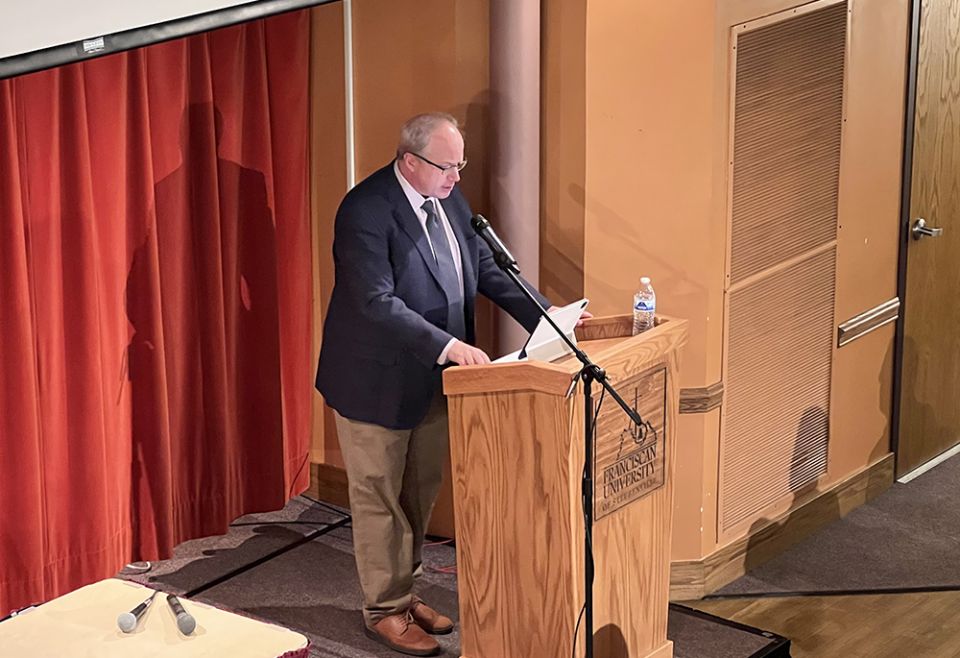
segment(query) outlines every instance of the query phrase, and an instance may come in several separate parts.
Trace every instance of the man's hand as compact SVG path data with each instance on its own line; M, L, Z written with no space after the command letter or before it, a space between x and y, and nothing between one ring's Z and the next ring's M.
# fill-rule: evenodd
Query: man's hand
M447 354L447 359L459 365L478 365L489 364L491 361L489 357L484 351L458 340L450 348Z
M588 311L584 310L581 315L579 320L576 322L578 327L583 325L583 321L593 317L592 313ZM552 306L548 309L548 313L552 312L562 307Z

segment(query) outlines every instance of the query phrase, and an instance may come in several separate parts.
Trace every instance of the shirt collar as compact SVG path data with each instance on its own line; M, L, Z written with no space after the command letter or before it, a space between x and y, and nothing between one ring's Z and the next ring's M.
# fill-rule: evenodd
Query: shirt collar
M417 213L422 212L422 207L425 201L432 197L425 197L415 190L409 181L404 177L399 168L398 161L394 160L394 172L410 204Z

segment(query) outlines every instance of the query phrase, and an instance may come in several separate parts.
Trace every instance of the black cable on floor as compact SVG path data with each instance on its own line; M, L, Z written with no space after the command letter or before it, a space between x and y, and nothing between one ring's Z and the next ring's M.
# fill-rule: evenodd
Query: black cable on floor
M348 525L352 519L346 517L316 530L304 536L295 542L276 550L252 562L224 574L213 580L185 593L183 597L189 599L205 591L223 583L287 552L341 527Z
M960 585L951 585L914 587L882 588L847 590L801 591L785 591L750 593L713 594L702 597L702 601L759 598L821 597L885 595L924 593L953 592L960 591Z
M230 524L230 527L238 527L262 525L298 525L323 526L329 523L326 521L309 521L298 520L294 521L268 521L236 522ZM312 498L304 494L300 494L299 496L314 504L324 508L328 511L342 518L350 519L351 515L344 511L326 503Z
M349 512L346 512L323 501L311 497L304 494L300 494L299 497L303 498L332 512L338 515L349 518L350 516Z
M252 522L232 523L229 527L261 526L280 525L307 525L312 527L323 526L327 525L328 523L324 521L261 521L257 522Z

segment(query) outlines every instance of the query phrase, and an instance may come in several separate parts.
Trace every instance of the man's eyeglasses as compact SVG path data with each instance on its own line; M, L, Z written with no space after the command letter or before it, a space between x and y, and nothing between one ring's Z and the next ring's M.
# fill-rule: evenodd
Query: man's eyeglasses
M455 164L445 165L437 164L417 153L410 151L410 154L441 171L443 174L448 174L455 170L458 172L463 170L467 164L467 160L464 160Z

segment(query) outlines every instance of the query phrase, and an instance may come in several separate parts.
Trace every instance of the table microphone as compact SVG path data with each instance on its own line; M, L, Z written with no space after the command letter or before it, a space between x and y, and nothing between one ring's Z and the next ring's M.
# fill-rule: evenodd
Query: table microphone
M196 622L194 617L185 610L175 595L171 594L167 596L167 602L172 611L175 616L178 628L183 635L189 635L196 629Z
M121 631L125 633L132 633L137 627L141 618L147 609L151 604L153 599L156 595L158 591L154 590L150 597L145 600L130 611L122 613L117 617L117 624Z

